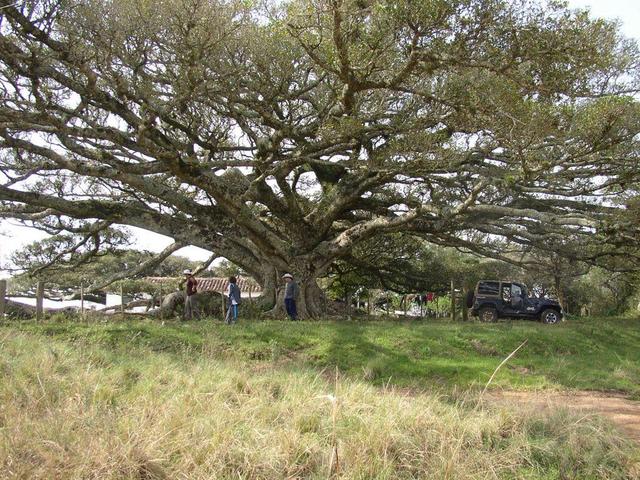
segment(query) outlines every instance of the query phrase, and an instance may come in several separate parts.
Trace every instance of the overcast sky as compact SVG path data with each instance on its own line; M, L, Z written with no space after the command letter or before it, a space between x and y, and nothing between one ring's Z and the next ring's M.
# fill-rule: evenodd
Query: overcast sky
M616 19L620 22L623 32L626 36L635 38L640 41L640 2L636 0L569 0L570 7L575 8L588 7L594 16ZM43 232L19 226L14 222L0 220L0 267L5 263L10 253L23 245L44 237ZM153 251L160 251L171 243L171 239L159 235L153 234L136 229L132 229L137 237L137 247ZM210 255L207 251L194 247L187 247L178 251L177 254L187 256L195 260L205 260Z

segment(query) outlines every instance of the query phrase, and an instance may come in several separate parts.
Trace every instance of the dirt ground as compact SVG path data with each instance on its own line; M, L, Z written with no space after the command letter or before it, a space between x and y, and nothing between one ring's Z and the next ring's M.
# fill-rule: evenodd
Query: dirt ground
M631 400L622 395L584 391L566 393L548 392L493 391L487 394L488 398L498 402L502 402L515 405L520 404L543 408L550 408L556 406L560 406L582 411L586 414L592 413L604 416L613 422L627 436L640 444L640 402Z

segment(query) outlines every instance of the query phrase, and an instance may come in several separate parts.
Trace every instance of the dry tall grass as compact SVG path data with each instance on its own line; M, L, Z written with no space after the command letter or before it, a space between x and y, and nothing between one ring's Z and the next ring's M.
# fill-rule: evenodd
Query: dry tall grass
M591 419L579 419L562 410L553 414L503 409L476 408L472 400L452 402L428 394L409 394L391 389L381 390L363 383L337 378L331 373L279 369L266 362L250 370L246 364L221 363L212 358L179 357L146 351L116 352L85 344L59 342L33 335L10 333L0 340L0 479L325 479L329 478L350 479L622 479L633 478L637 452L606 425Z

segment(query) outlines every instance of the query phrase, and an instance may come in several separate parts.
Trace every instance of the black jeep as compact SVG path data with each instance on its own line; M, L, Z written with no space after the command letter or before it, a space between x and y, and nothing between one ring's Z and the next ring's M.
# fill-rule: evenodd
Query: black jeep
M470 293L467 299L467 304L473 315L477 315L482 322L494 322L501 317L535 319L547 324L554 324L562 320L562 310L560 305L557 301L544 298L529 298L525 285L513 282L492 280L478 282L474 291Z

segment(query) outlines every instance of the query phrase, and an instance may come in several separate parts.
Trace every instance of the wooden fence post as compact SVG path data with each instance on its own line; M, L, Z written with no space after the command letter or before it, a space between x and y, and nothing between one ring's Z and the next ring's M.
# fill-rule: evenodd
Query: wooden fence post
M159 289L159 305L160 313L159 311L160 319L163 320L164 320L163 308L163 297L162 284L160 284Z
M85 317L84 297L84 285L85 284L81 283L80 295L81 303L81 320L84 321Z
M7 281L5 280L0 280L0 321L2 321L3 320L6 308L6 301Z
M120 311L122 315L123 319L124 317L124 299L123 286L121 283L120 290L120 294L121 300Z
M453 279L451 282L451 320L455 322L456 316L456 304L455 299L456 301L455 294L455 285Z
M468 289L465 285L462 288L462 320L466 322L467 320L468 322L468 314L467 299Z
M44 296L44 281L37 281L36 300L36 321L39 322L43 320L44 312L43 304Z

